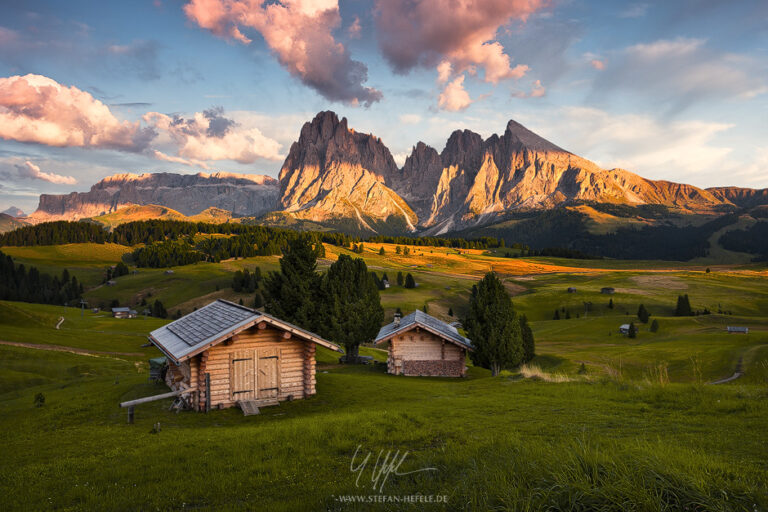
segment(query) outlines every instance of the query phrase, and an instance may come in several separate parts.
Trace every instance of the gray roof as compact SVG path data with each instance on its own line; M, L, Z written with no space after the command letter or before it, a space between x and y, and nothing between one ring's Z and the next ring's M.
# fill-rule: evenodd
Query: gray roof
M132 310L128 307L114 307L113 309L112 307L112 312L129 312Z
M402 318L398 326L393 322L381 328L374 343L382 342L391 338L398 333L406 331L418 325L449 341L467 348L473 349L471 340L459 334L456 328L442 321L427 314L420 310L417 310L412 313Z
M271 316L231 302L219 299L193 312L150 333L150 340L162 351L177 363L210 347L238 332L251 326L262 320L288 331L295 333L304 338L337 351L338 347L314 334Z

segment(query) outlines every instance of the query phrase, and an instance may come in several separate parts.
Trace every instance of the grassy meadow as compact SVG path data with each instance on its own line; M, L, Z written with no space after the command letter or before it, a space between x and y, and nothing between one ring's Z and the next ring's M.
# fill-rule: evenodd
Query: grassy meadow
M164 392L168 388L148 381L147 359L160 354L153 347L142 347L149 332L167 321L153 318L113 319L108 314L54 306L0 302L0 341L47 346L33 348L0 343L0 433L4 454L0 468L0 488L4 510L152 509L379 510L768 510L765 427L768 422L768 272L764 265L711 266L661 262L589 261L548 258L509 258L482 251L414 247L410 256L397 255L392 244L367 244L362 256L374 272L387 273L392 286L380 294L388 319L397 306L405 312L427 305L429 313L449 321L462 316L473 284L491 268L502 276L519 312L529 316L536 338L537 357L528 367L491 377L489 371L471 366L465 379L414 378L387 376L382 365L347 367L337 364L337 353L318 350L317 396L263 409L259 416L243 417L239 410L170 413L170 399L137 406L135 425L128 425L121 401ZM259 257L165 269L146 269L118 278L115 286L101 286L103 269L123 258L130 248L84 244L79 246L2 248L20 262L58 273L66 267L87 283L86 299L92 304L117 298L123 305L158 297L170 312L187 312L219 296L248 303L253 297L231 291L234 271L259 266L263 272L278 269L277 257ZM398 471L432 470L389 476L382 489L372 489L371 477L379 450L409 452ZM412 496L446 496L447 504L349 502L347 496ZM694 309L709 309L713 314L681 318L672 316L678 294L688 294ZM634 315L642 302L660 324L655 334ZM397 271L412 272L419 286L409 290L394 284ZM623 338L617 327L632 320L641 327L636 339ZM343 253L361 256L329 245L321 270ZM727 325L749 326L749 335L727 335ZM386 352L365 346L360 352L385 362ZM724 385L707 384L732 375L739 367L745 375ZM359 473L352 471L370 451L372 459ZM43 407L33 404L39 392L46 398ZM612 296L599 293L607 285L616 289ZM571 319L552 320L556 310Z

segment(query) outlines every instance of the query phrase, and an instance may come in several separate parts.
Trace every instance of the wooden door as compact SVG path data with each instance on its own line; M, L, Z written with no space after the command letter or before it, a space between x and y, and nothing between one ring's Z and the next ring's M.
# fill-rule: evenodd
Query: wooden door
M254 355L254 351L236 351L231 354L231 389L233 401L244 400L252 400L256 398L256 377Z
M280 364L279 349L275 348L266 348L257 351L257 386L259 399L272 398L277 398L279 392L280 370Z

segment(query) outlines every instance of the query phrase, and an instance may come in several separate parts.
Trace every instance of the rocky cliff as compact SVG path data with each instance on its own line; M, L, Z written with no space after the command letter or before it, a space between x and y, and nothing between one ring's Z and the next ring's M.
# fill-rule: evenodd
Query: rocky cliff
M279 187L276 180L267 176L223 173L187 175L168 173L149 174L118 174L106 178L91 187L89 192L81 193L75 192L65 195L41 195L37 211L30 215L29 219L35 222L54 220L74 220L112 213L127 205L160 205L174 209L185 215L195 215L210 207L226 210L240 216L258 216L273 210L277 207Z
M346 118L339 120L334 112L321 112L310 122L305 123L301 130L299 140L293 144L279 174L280 190L280 205L286 213L298 219L345 226L359 231L400 232L414 231L417 217L405 201L384 184L399 172L391 154L379 138L372 135L358 133L348 127Z
M491 222L508 211L546 209L574 201L589 201L631 204L659 204L688 211L710 211L727 201L697 187L662 181L651 181L623 169L606 170L549 142L514 121L509 121L503 136L494 135L485 140L478 134L467 130L455 131L450 137L441 153L422 143L414 147L401 172L393 178L391 186L412 205L419 218L419 225L430 233L440 233Z

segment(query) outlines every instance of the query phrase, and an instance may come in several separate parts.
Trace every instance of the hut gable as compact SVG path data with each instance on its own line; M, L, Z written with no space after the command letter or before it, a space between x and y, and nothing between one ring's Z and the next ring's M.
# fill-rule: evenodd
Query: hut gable
M388 372L395 375L434 376L464 376L466 352L473 349L470 340L459 334L456 328L420 311L416 312L383 327L375 340L376 345L389 342Z
M315 346L319 345L341 352L338 346L310 332L276 318L224 300L218 300L151 333L149 339L165 353L172 362L165 381L174 389L195 388L198 392L193 406L199 409L240 405L246 411L245 404L274 404L280 401L307 397L315 393Z

